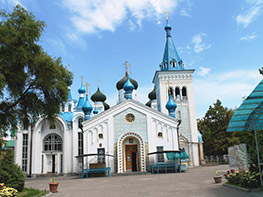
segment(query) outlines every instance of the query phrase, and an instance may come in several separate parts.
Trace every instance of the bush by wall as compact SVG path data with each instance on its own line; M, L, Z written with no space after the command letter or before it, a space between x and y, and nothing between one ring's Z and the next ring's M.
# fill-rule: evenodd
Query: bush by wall
M14 155L13 150L10 149L9 148L3 158L3 159L0 160L0 183L4 183L7 187L11 187L17 189L18 191L22 191L24 187L25 182L25 178L23 173L20 167L14 163Z

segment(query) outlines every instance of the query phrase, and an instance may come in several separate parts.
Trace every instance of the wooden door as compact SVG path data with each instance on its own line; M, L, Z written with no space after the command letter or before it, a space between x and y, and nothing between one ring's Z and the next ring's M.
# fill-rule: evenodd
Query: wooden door
M136 154L137 152L137 145L127 145L125 146L126 158L126 171L135 171L138 169L135 169L134 165L137 161L136 160L137 158L133 156L135 152Z

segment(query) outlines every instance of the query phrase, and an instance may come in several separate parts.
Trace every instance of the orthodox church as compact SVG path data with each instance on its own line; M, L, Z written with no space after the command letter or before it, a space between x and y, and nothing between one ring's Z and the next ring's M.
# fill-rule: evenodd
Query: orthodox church
M26 174L35 175L51 173L64 174L79 173L83 167L88 169L90 165L103 162L106 166L111 168L111 172L119 173L123 173L131 171L139 171L144 172L149 171L149 166L154 164L161 159L164 162L169 162L165 156L161 158L156 155L148 155L150 153L162 150L174 151L178 151L183 148L189 156L187 161L188 166L197 166L201 164L202 154L202 143L198 137L194 97L193 82L192 80L194 69L185 69L184 65L177 52L172 39L171 28L167 21L165 28L166 36L166 41L162 63L153 77L154 88L148 95L150 100L145 105L136 100L136 91L138 87L138 83L130 77L128 62L125 76L115 85L118 91L118 100L116 105L111 107L106 102L106 96L98 89L89 99L88 91L84 88L83 81L78 91L79 95L79 100L72 99L70 87L69 88L68 100L61 108L61 113L57 115L55 123L51 124L45 119L39 119L32 131L30 130L21 130L16 133L15 149L15 160ZM107 155L107 157L99 157L98 152ZM82 160L80 155L90 155Z

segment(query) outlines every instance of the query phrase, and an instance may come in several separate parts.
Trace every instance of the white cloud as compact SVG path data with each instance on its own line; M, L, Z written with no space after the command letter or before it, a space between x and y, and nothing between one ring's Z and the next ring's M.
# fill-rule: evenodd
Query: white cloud
M176 7L178 1L172 0L117 0L92 0L88 1L84 0L66 0L62 2L64 6L71 11L71 20L73 24L79 32L89 33L93 33L101 31L115 31L116 27L120 25L128 16L135 22L130 23L133 27L135 23L140 26L143 19L148 18L154 18L158 20L164 11L170 11Z
M200 70L197 74L201 76L205 76L208 75L211 70L210 68L200 67Z
M252 34L248 35L246 35L240 38L240 40L247 41L249 41L255 39L259 37L254 31Z
M194 35L192 39L192 43L194 46L194 51L195 53L199 53L206 49L207 49L211 48L211 44L207 44L203 43L203 38L201 38L208 35L204 33L199 33L201 34Z
M189 0L184 0L186 1L182 1L181 4L183 4L182 9L181 7L180 14L183 16L189 17L192 15L190 14L192 10L192 5L193 3Z
M249 9L245 9L245 12L241 14L240 14L236 17L236 21L238 24L239 25L243 25L245 28L251 23L261 14L262 14L263 10L263 1L261 0L247 0L248 6L250 6L250 8Z
M191 15L186 11L188 10L182 9L180 12L180 13L182 16L186 16L189 17Z
M230 108L234 108L239 106L242 101L242 97L248 96L251 92L262 79L262 77L257 70L237 70L220 74L216 74L210 73L208 77L196 79L194 81L195 96L197 116L200 117L204 116L205 113L208 108L208 106L213 104L218 98L222 101L224 106L226 106Z

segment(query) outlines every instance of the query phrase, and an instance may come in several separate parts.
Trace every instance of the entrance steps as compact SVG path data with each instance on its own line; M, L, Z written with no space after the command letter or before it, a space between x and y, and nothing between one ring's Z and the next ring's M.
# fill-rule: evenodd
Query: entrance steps
M140 172L134 171L136 172L132 172L118 173L112 173L112 176L128 176L143 175L149 174L151 173L144 172Z

